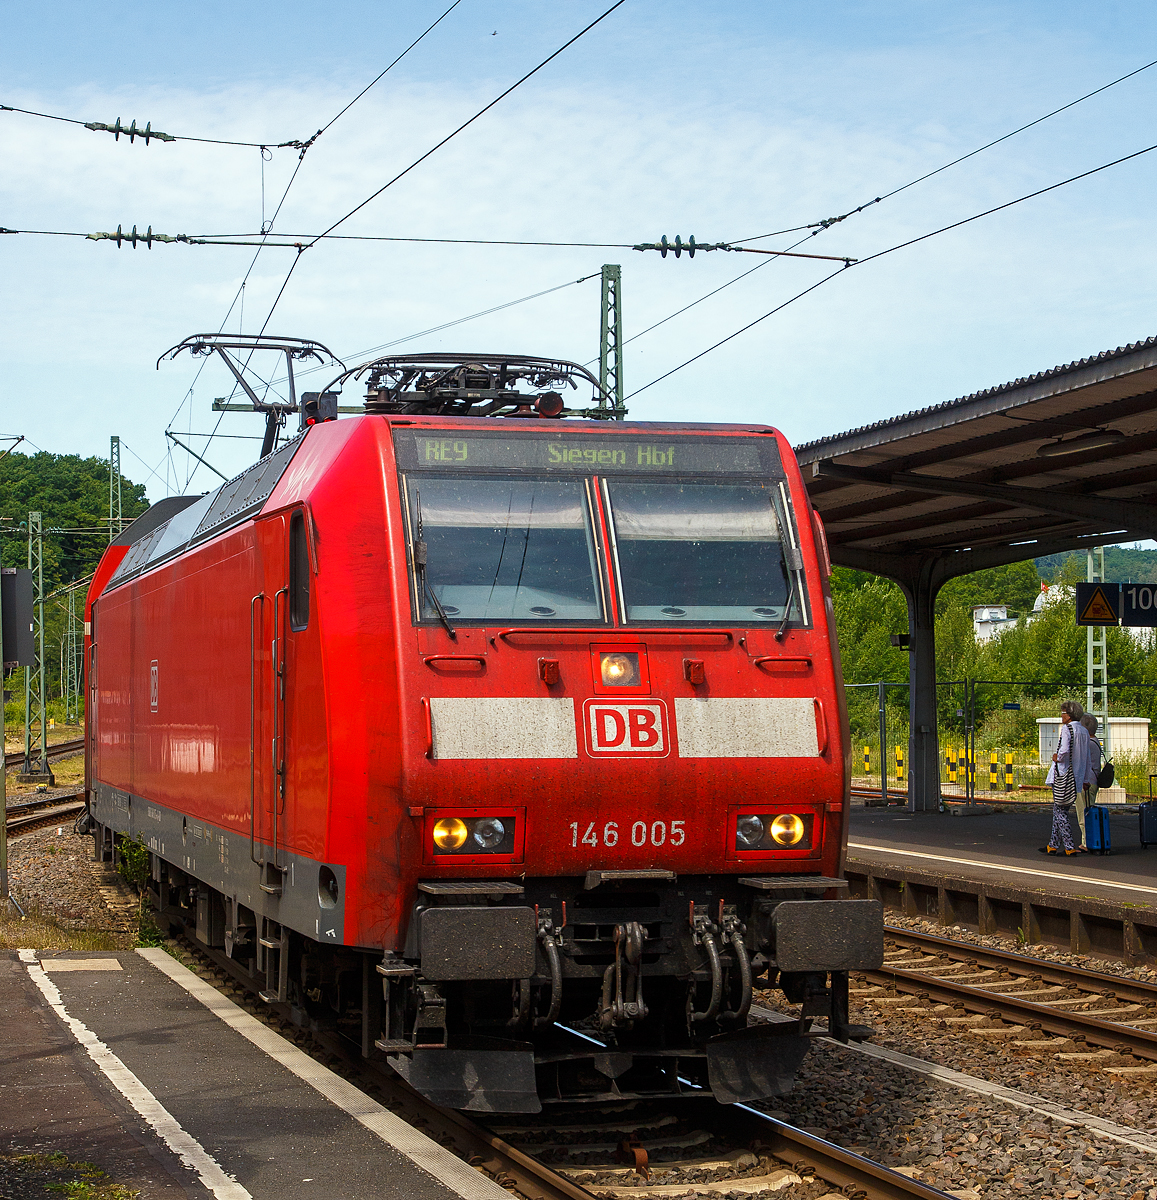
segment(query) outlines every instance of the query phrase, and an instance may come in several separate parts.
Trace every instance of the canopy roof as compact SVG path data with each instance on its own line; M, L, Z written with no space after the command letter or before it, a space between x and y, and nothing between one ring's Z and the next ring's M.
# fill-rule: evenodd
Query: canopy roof
M833 562L897 577L910 574L913 562L937 558L940 578L1074 548L1157 537L1157 337L1139 342L948 402L802 445L796 451L814 505L824 521Z

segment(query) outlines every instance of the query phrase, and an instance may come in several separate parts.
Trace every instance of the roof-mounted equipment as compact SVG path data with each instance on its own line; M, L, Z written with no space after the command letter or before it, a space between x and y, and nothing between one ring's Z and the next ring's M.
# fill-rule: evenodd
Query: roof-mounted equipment
M378 358L346 371L325 388L325 393L336 392L347 379L366 380L365 412L390 415L406 414L546 418L580 416L595 419L620 419L625 413L585 367L565 360L518 355L435 353ZM568 408L562 389L576 389L584 381L593 387L589 406Z
M279 430L284 424L288 413L300 411L296 392L293 365L295 361L313 358L323 365L328 361L344 368L345 364L324 345L314 340L270 335L210 334L192 335L160 356L156 368L166 358L173 359L184 349L195 355L219 354L252 404L252 411L266 413L266 428L260 457L264 458L273 451ZM274 401L258 396L243 374L253 353L258 350L279 352L285 354L289 401ZM249 351L249 357L239 365L228 352Z

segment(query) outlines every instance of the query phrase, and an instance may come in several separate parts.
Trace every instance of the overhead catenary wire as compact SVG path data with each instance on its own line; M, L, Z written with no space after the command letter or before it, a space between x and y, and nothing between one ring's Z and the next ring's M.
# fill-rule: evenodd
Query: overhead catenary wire
M510 301L392 340L388 342L343 356L345 361L355 361L367 356L378 354L395 346L423 337L529 302L601 276L601 272L595 272L553 287ZM294 373L296 379L327 368L327 366L311 366ZM286 381L288 376L280 376L271 381L273 386Z
M151 129L151 121L144 127L137 127L135 120L128 126L122 126L119 116L113 124L67 117L31 110L0 103L0 111L11 112L78 126L94 131L113 133L118 142L122 133L133 143L138 136L147 144L153 140L165 142L184 141L247 148L299 148L304 144L299 140L255 142L188 135L174 135Z
M1156 59L1141 66L970 151L893 189L836 216L807 224L783 229L751 237L732 239L731 244L737 246L743 243L796 232L811 231L788 247L792 251L805 242L853 216L959 164L1157 65ZM624 345L641 337L747 277L769 263L761 263L687 304L624 341Z
M1157 65L1155 59L984 144L875 198L860 205L839 216L801 227L732 240L735 245L749 241L760 240L805 228L813 228L818 233L876 204L880 203L1026 131Z
M626 0L617 0L614 4L540 63L412 163L323 232L328 235L443 146L563 52L623 4ZM315 239L299 248L262 327L262 333L267 326L291 279L305 249L311 248L319 239ZM224 412L217 422L218 428ZM209 442L203 449L208 449Z
M625 399L635 396L688 366L837 277L885 256L989 216L1140 157L1157 150L1157 142L1149 146L1006 202L878 251L835 271L729 335L631 393Z
M270 221L265 222L263 214L262 243L257 249L237 294L242 295L246 283L264 247L265 238L272 232L273 226L297 177L309 148L376 84L405 57L451 12L457 7L460 0L453 0L449 7L443 12L416 38L366 87L360 92L310 138L301 148L297 162ZM297 253L259 331L264 333L301 259L301 247L297 247ZM224 416L223 411L214 426L213 434L217 434ZM247 370L253 354L251 350L241 369ZM186 480L186 488L198 467L194 466ZM203 448L206 452L213 439L212 434ZM204 366L203 362L194 379L194 386ZM235 395L237 386L235 382L229 397ZM200 462L211 465L198 455L194 455ZM236 303L235 296L230 312ZM269 387L266 383L266 395Z
M327 236L436 152L536 74L620 7L626 0L617 1L546 58L455 129L326 229L323 234L308 245L312 246L322 237Z

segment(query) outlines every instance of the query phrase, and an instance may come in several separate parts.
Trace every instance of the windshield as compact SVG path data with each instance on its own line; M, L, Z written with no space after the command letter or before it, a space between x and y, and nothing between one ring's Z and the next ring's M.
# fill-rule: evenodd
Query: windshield
M425 541L426 567L417 566L417 583L421 619L438 619L428 592L432 591L450 620L603 621L585 482L579 479L471 478L413 474L407 476L412 542Z
M620 583L628 621L729 621L781 623L790 602L790 619L802 622L803 600L799 572L788 572L781 546L781 530L787 529L781 488L775 483L662 482L607 478L605 484L610 503Z

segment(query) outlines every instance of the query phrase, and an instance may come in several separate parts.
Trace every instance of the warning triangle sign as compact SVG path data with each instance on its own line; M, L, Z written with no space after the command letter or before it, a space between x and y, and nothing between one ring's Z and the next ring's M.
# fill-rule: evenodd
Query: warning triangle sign
M1118 617L1117 612L1101 587L1097 585L1080 614L1079 619L1082 623L1096 624L1100 623L1109 624L1116 624Z

